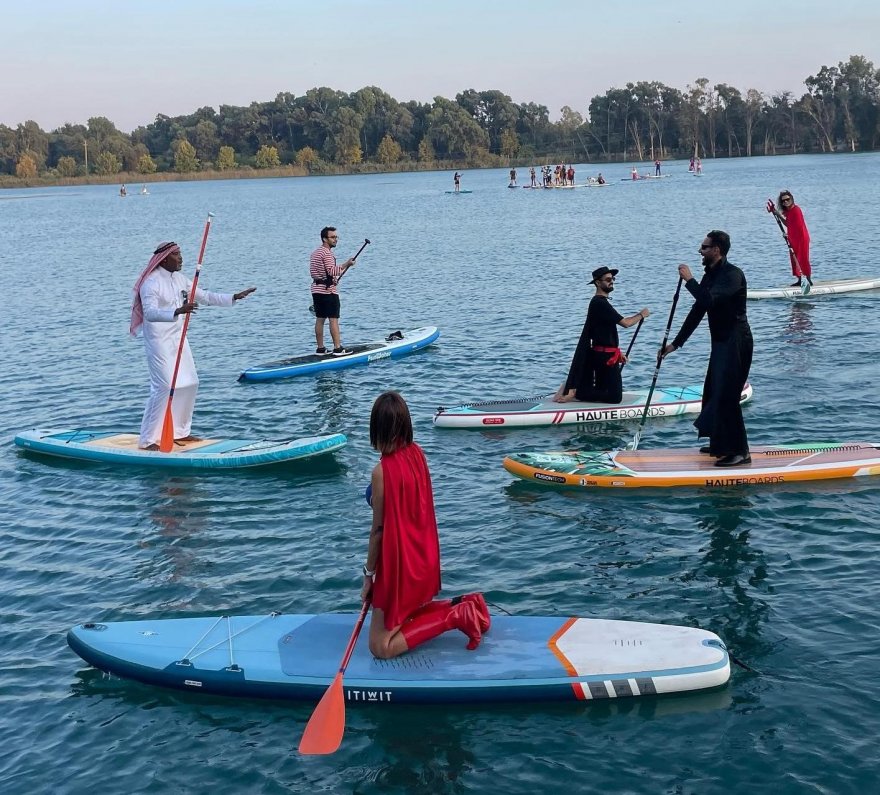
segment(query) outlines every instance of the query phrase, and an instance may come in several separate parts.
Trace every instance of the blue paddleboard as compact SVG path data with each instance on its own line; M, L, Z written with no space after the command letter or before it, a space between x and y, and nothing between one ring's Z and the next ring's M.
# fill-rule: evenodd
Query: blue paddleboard
M266 363L246 370L239 375L239 381L267 381L312 374L320 371L340 369L390 358L398 358L428 346L440 336L439 330L434 325L405 332L393 332L382 340L345 346L351 353L341 356L335 356L331 353L323 354L309 353Z
M176 443L170 453L138 449L138 434L83 428L72 430L33 430L18 434L14 440L16 445L33 452L67 458L107 463L179 469L228 469L254 467L280 463L330 453L343 447L348 442L344 434L338 434L281 440L228 439L205 439Z
M368 628L360 634L343 682L346 702L371 704L524 701L577 701L691 691L722 686L730 677L729 657L724 644L713 632L690 627L612 620L556 617L496 616L477 650L468 651L463 633L450 631L393 660L378 660L368 652ZM233 616L84 623L73 627L66 636L71 649L99 670L152 685L229 696L318 701L334 678L357 617L353 614L285 615L274 613L266 616Z

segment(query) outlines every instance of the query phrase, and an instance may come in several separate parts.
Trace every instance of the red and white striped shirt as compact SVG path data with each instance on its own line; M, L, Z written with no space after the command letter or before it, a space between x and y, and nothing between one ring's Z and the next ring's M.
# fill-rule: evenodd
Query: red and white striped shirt
M344 272L342 268L336 265L336 260L330 248L322 245L310 254L310 275L312 279L311 294L338 294L336 281ZM329 287L325 286L324 281L328 275L334 279L333 284Z

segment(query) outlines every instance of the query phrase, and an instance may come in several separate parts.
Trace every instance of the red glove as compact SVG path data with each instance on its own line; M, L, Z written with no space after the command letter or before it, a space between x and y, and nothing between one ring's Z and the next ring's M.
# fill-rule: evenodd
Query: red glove
M776 210L775 205L772 200L768 199L767 205L767 209L768 213L775 214L776 214Z

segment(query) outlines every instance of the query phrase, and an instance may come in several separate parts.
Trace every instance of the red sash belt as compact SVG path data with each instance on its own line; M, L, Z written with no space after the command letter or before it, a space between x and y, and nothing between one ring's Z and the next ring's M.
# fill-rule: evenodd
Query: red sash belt
M594 346L591 347L594 352L613 354L606 363L606 366L613 366L623 361L623 354L619 347Z

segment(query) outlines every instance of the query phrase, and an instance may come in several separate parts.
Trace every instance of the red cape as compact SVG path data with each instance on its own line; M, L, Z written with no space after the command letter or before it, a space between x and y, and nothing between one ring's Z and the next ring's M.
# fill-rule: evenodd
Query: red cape
M419 446L414 443L381 458L384 487L384 506L382 546L372 593L373 606L383 609L385 628L391 630L401 625L408 616L435 596L440 590L440 557L439 542L430 476L424 454Z
M810 238L801 209L796 205L792 205L785 214L785 218L788 238L802 272L807 276L811 276L811 266L809 254Z

